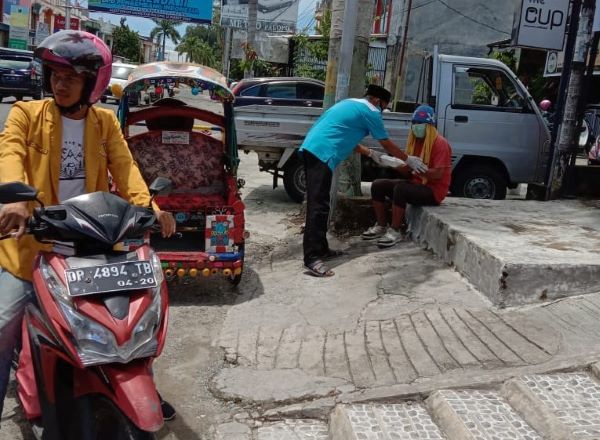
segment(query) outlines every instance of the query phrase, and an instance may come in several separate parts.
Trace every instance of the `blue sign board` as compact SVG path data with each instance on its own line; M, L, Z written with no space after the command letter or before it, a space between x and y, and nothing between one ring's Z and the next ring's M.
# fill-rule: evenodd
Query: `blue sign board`
M93 11L126 15L139 16L149 18L166 19L186 22L211 23L212 19L212 8L213 4L212 0L88 0L88 10Z

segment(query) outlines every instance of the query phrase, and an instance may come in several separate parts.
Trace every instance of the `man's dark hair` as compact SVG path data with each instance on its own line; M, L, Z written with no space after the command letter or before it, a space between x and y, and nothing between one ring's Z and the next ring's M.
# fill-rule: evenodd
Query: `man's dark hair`
M367 88L366 93L367 96L370 96L381 99L381 100L389 103L391 100L391 93L386 89L378 85L374 84L370 84Z

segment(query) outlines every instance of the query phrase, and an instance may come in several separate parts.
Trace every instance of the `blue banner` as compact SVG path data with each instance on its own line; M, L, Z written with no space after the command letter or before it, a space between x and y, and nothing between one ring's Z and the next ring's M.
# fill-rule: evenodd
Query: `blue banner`
M92 11L144 17L149 18L166 19L186 22L211 23L212 19L212 8L213 4L212 0L89 0L88 5L89 10Z

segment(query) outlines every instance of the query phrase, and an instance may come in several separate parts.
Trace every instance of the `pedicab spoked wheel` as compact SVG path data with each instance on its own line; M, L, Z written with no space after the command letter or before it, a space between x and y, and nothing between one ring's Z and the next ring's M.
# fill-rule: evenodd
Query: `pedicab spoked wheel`
M239 275L236 275L232 277L228 277L227 279L233 286L237 286L240 282L243 274L244 264L244 258L242 255L242 260L241 271ZM244 246L242 243L239 248L242 253L244 252Z

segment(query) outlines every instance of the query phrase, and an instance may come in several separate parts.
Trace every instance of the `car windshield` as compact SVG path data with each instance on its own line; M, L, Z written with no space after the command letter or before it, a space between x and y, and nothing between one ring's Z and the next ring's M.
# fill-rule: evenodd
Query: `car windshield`
M0 61L0 67L3 68L16 69L14 70L24 69L28 69L30 66L31 60L24 58L2 58Z
M114 78L118 79L127 80L130 74L134 69L133 67L117 66L113 66L112 69L112 73L111 77Z

